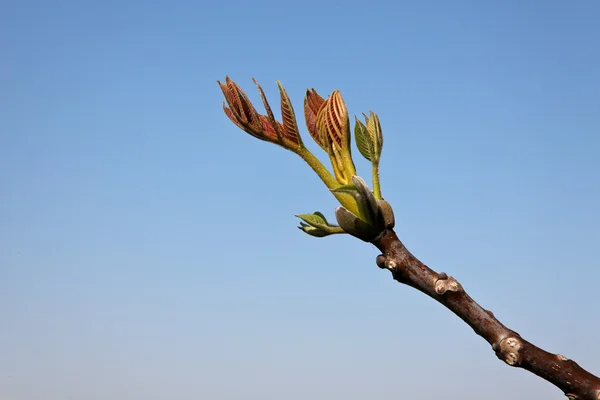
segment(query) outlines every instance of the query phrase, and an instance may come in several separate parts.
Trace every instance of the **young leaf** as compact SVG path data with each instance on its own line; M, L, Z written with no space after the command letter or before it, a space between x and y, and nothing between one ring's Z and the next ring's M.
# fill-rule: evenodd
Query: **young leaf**
M298 128L296 118L292 104L290 99L285 90L279 81L276 82L279 88L281 101L281 106L283 129L283 136L288 140L297 145L301 145L300 133Z
M307 225L304 225L297 228L308 234L315 237L324 237L335 234L340 234L347 233L341 228L336 226L329 229L325 230Z
M378 162L382 151L383 142L383 138L382 131L380 123L379 118L376 114L371 111L368 118L365 114L366 124L368 134L371 139L372 147L372 161Z
M323 214L316 212L318 213L310 214L300 214L295 216L299 218L303 221L312 226L317 227L324 227L328 226L327 220L324 218Z
M282 136L283 126L277 122L270 106L262 88L258 83L256 79L252 78L258 90L264 105L268 117L268 121L276 135L278 140L276 142L282 145L283 141ZM263 126L266 127L265 121L263 119Z
M359 193L357 187L353 184L346 184L338 187L334 189L331 189L331 192L336 193L345 193L350 194L355 197L359 195Z
M317 130L317 116L318 112L325 101L314 88L309 90L307 89L304 101L304 109L306 125L310 135L313 139L321 148L327 152L327 145L324 138L319 133Z
M373 144L370 136L365 125L355 116L355 130L354 128L356 144L359 151L367 160L372 161L372 154Z
M318 211L312 214L301 214L296 216L302 220L300 223L299 229L312 236L319 237L324 237L333 234L339 234L346 233L343 229L336 225L330 225L323 214Z
M313 214L319 217L324 221L325 221L325 225L326 224L330 225L329 224L326 219L326 218L321 212L317 211L316 210Z

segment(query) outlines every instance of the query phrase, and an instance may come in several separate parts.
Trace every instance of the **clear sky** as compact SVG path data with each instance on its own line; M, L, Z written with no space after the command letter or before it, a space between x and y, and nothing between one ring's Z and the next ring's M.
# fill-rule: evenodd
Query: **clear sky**
M600 263L597 252L600 247L600 3L596 1L311 1L12 1L1 3L0 30L0 398L8 400L299 399L498 399L563 398L559 390L525 371L506 367L470 328L433 300L392 280L390 274L375 267L376 248L347 236L315 240L299 231L294 214L320 211L332 218L336 202L312 171L293 153L254 139L233 126L221 112L222 97L216 81L230 75L259 103L251 78L258 78L274 106L278 104L275 80L279 78L292 98L307 142L301 108L305 88L315 87L323 96L339 88L352 114L373 110L380 115L385 138L381 169L383 195L396 209L397 231L409 249L431 267L456 277L473 297L528 340L573 359L600 375ZM369 179L369 164L357 158L358 171Z

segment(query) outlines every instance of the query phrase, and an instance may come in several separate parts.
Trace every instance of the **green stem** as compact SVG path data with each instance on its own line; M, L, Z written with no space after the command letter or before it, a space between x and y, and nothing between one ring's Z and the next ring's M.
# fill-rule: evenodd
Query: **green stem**
M321 179L329 189L333 189L339 186L339 184L335 178L332 175L314 155L305 147L301 147L297 152L297 153L315 172Z
M329 189L335 189L341 186L333 176L313 154L305 147L302 147L296 151L299 156L311 167ZM344 193L333 193L341 205L356 215L358 215L358 208L356 202L352 196Z
M372 163L372 176L373 186L374 196L375 198L380 200L382 199L380 183L379 170L379 162L378 161Z

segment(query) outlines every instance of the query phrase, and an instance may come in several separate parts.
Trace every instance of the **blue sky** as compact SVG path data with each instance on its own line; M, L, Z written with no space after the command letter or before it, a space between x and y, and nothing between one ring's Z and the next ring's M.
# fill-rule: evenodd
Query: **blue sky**
M297 230L294 214L321 211L332 218L336 202L309 168L291 152L254 139L233 126L221 112L222 96L216 82L228 74L258 102L251 78L256 77L276 105L276 79L281 80L292 98L303 129L302 99L305 88L314 87L323 95L339 88L352 114L373 110L380 115L385 137L381 168L383 196L395 207L398 235L429 267L454 275L474 298L521 335L546 349L572 358L597 375L600 371L598 300L600 225L600 50L599 2L534 1L302 2L4 1L0 18L0 196L0 398L13 400L116 399L356 399L439 398L496 399L563 398L558 390L527 372L505 366L472 330L434 301L396 282L375 266L376 248L348 237L314 239ZM369 164L357 158L358 171L368 178Z

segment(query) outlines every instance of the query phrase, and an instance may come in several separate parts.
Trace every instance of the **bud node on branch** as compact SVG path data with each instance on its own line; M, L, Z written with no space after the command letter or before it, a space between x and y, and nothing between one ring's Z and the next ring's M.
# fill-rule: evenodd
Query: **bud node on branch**
M384 263L385 268L391 270L393 270L397 268L397 265L395 261L393 260L386 260Z
M519 351L521 347L521 343L519 339L514 337L507 337L500 342L499 351L499 357L509 365L514 366L519 365L520 361L520 356Z
M462 287L454 277L448 276L444 273L445 276L436 280L434 285L435 291L438 295L444 295L447 291L454 292L458 292L463 290Z

